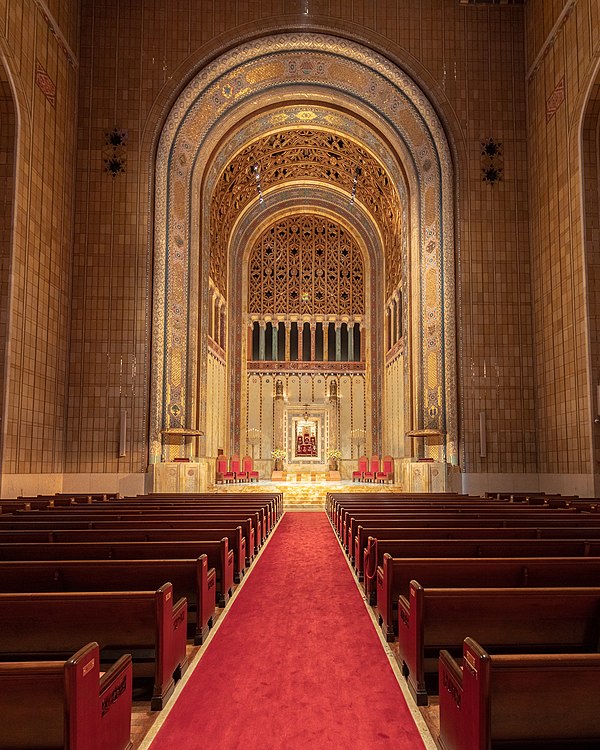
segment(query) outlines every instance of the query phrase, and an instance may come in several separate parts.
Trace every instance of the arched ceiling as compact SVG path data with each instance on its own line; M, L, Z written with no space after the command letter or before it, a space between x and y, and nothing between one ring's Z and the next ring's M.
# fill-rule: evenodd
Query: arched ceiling
M226 275L228 247L233 228L238 218L252 203L263 200L273 214L277 212L279 190L288 184L305 185L308 191L316 186L330 190L341 191L346 194L349 205L359 202L379 230L384 248L400 248L402 232L402 206L399 193L384 163L361 141L337 130L310 124L315 115L309 108L303 112L305 121L302 125L289 126L264 134L247 142L229 159L218 175L211 198L210 218L213 243L211 250L210 275L216 285L223 293L227 293ZM400 282L401 268L399 263L387 264L385 292L390 293Z

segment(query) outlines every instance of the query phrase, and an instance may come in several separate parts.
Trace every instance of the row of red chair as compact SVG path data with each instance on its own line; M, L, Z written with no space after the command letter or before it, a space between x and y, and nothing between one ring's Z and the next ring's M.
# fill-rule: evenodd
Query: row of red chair
M353 472L352 476L353 482L363 482L394 483L394 462L392 456L385 456L381 462L379 456L375 455L371 457L370 462L367 456L361 456L358 460L358 469Z
M216 483L219 484L229 483L258 482L259 478L259 472L254 470L252 457L248 456L244 456L241 462L239 456L234 454L230 459L223 455L218 456L216 462Z

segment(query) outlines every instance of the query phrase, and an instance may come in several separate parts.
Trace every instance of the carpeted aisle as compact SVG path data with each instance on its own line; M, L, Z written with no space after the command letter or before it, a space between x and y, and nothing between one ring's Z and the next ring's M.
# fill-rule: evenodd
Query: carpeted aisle
M151 746L152 750L258 749L341 748L348 750L391 748L398 750L420 750L424 745L324 512L295 512L286 514Z

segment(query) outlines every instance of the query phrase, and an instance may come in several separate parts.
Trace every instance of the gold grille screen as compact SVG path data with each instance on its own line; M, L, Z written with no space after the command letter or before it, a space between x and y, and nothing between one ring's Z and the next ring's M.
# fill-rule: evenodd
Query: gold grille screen
M330 315L364 315L364 265L362 253L350 234L336 222L321 217L302 214L288 217L268 228L258 239L250 254L249 263L249 313L259 315L271 314Z

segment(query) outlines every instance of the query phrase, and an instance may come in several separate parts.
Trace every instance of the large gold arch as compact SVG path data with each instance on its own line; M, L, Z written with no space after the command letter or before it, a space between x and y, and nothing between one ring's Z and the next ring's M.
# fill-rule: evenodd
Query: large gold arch
M188 426L192 410L191 398L198 375L197 344L188 322L195 317L191 308L198 304L199 278L206 278L205 247L195 260L191 240L199 236L202 210L198 211L199 192L193 188L201 183L207 157L206 144L227 115L253 105L264 92L285 93L286 89L309 100L316 89L329 91L332 98L368 112L371 124L382 122L391 134L390 144L411 175L411 211L416 220L411 236L411 275L416 280L414 294L419 330L414 360L416 405L413 426L436 428L447 435L440 459L457 462L457 421L454 265L453 182L452 165L446 135L432 106L413 80L387 59L357 43L320 34L300 33L273 35L244 44L212 62L191 81L173 107L163 129L157 154L155 189L154 288L152 383L150 426L150 462L160 459L160 429ZM192 263L201 265L193 281Z

